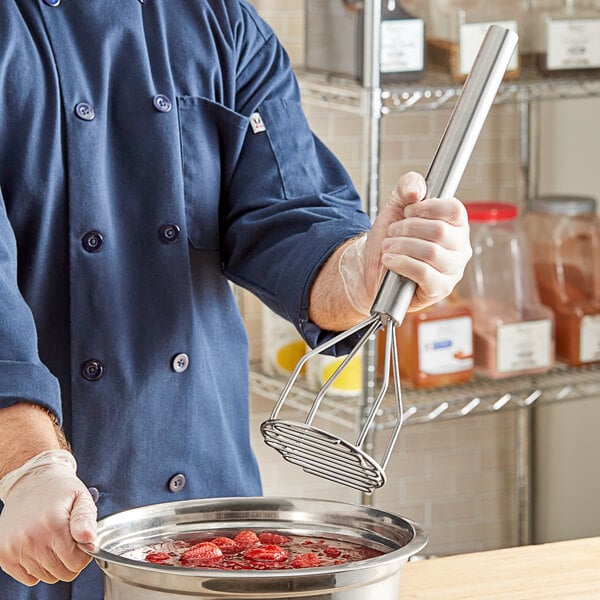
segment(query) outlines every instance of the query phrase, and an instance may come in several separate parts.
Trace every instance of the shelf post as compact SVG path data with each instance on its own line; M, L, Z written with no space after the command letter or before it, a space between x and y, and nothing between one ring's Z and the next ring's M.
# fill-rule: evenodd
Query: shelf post
M536 120L539 111L533 111L531 95L530 90L526 87L521 87L517 94L519 122L520 148L520 159L524 188L524 210L529 212L531 199L537 195L539 191L539 182L538 178L539 170L539 146L537 137L539 129Z
M380 82L380 44L381 0L365 0L363 16L363 60L365 116L363 122L363 133L366 144L367 155L364 161L365 201L365 209L371 221L375 221L379 206L380 136L382 102ZM359 419L363 422L375 400L376 374L376 343L373 336L364 346L363 365L363 385L360 404ZM372 428L364 442L365 451L372 454L374 450L375 434ZM365 505L373 505L372 495L361 493L361 502Z
M516 424L517 466L517 496L519 521L518 526L518 540L520 545L530 545L532 541L532 452L533 443L532 438L533 423L532 408L523 408L517 411Z

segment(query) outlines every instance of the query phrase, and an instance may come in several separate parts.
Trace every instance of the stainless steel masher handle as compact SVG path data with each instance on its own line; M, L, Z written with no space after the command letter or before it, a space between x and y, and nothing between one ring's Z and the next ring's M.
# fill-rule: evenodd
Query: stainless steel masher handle
M515 32L497 25L492 25L488 31L454 108L448 123L426 175L427 191L427 198L450 197L454 196L471 154L517 45L518 37ZM371 310L371 314L389 317L399 326L403 321L416 289L416 284L408 278L387 271Z

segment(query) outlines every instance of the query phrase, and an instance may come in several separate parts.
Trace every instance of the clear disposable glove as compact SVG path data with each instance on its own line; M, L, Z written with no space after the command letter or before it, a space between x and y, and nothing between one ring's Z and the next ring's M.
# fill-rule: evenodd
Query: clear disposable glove
M339 270L349 302L358 313L368 315L387 269L406 277L418 285L415 295L409 307L409 311L420 310L448 296L459 281L472 254L469 238L469 227L467 213L463 204L455 198L423 199L427 192L426 182L422 176L412 171L401 177L368 233L347 246L340 257Z
M94 541L96 534L96 507L88 489L76 475L76 461L69 452L62 450L53 450L44 452L29 460L21 467L9 473L0 480L0 498L5 505L0 515L0 568L15 579L30 587L40 582L53 583L60 581L72 581L90 561L90 557L78 548L76 542L89 543Z

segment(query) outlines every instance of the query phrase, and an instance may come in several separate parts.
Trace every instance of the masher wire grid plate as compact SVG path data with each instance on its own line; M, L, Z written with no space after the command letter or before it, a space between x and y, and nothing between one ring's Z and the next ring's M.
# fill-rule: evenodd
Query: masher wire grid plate
M385 483L385 473L379 464L359 447L318 428L295 422L277 419L271 419L262 423L261 428L265 443L279 452L287 461L300 467L306 472L355 489L370 494Z

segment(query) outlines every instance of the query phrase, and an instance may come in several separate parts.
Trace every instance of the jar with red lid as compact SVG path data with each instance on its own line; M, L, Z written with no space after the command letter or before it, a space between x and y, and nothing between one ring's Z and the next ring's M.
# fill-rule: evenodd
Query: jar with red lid
M471 306L473 322L474 348L474 362L476 371L489 377L500 378L516 375L548 372L554 362L553 312L541 303L537 288L528 244L519 220L517 206L507 203L485 202L465 203L469 218L473 256L466 269L463 278L456 288L456 294Z
M600 221L596 214L596 200L589 196L543 196L532 200L530 212L525 216L523 225L531 245L536 278L542 302L554 310L556 323L556 357L560 361L575 367L600 361Z
M471 310L465 303L451 297L417 312L407 313L402 324L395 329L398 351L399 367L402 384L414 389L425 389L458 384L469 381L473 374L473 335ZM378 333L378 375L383 376L383 354L385 347L385 330Z

